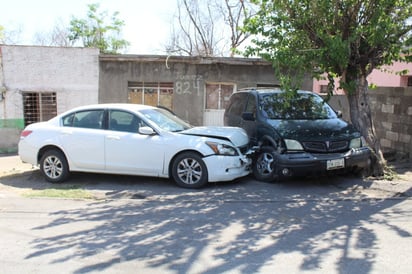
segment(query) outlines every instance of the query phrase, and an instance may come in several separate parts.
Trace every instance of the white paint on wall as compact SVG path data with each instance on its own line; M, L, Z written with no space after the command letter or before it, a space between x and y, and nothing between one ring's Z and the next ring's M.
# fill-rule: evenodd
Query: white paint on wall
M99 66L99 50L91 48L73 48L29 46L1 46L3 66L3 77L4 84L7 90L5 99L9 101L6 105L6 110L9 116L15 116L10 118L22 118L22 92L56 92L57 98L57 111L60 113L76 106L87 104L93 104L98 102Z

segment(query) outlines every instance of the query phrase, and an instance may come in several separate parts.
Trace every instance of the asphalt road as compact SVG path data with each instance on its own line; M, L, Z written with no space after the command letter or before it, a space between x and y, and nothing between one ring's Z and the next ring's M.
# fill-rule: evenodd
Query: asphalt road
M141 177L86 174L74 174L68 184L76 184L94 194L95 200L81 200L38 198L24 198L23 194L32 189L44 189L52 187L42 179L38 170L27 165L21 165L15 157L0 157L0 273L246 273L412 273L410 258L412 251L412 181L405 177L393 182L367 180L348 176L292 180L273 184L259 182L250 177L228 183L214 184L200 190L190 190L179 188L167 180Z

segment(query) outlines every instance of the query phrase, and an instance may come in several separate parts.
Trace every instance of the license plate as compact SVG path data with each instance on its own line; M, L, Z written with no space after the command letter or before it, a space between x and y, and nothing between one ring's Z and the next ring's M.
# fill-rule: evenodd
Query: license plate
M338 159L328 160L326 164L327 164L327 170L330 170L344 168L345 164L344 163L344 158L342 158Z

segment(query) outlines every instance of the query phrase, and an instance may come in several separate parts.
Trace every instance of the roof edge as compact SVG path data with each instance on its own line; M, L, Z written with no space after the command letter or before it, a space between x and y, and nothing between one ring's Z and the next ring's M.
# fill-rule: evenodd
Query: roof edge
M219 64L242 65L272 65L271 63L261 58L253 58L231 57L213 57L191 56L184 56L162 55L131 55L125 54L117 55L99 54L99 60L104 62L105 61L128 62L157 62L180 63L203 64Z

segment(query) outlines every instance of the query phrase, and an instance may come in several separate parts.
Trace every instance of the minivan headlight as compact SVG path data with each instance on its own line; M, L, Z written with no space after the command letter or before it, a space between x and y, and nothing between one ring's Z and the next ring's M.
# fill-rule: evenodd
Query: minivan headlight
M207 145L213 150L215 154L220 155L234 156L238 154L235 148L232 147L224 144L213 142L206 142Z
M303 148L301 144L296 140L288 139L284 139L287 150L295 150L293 151L303 150Z
M362 140L360 136L359 138L355 138L350 141L349 147L350 149L354 148L358 148L362 147Z

